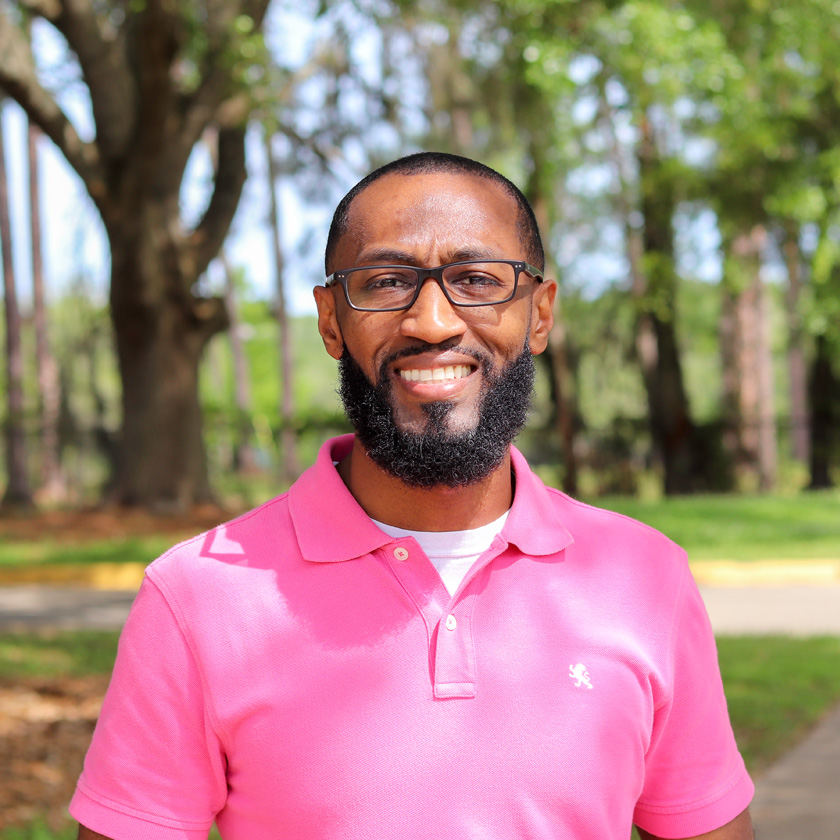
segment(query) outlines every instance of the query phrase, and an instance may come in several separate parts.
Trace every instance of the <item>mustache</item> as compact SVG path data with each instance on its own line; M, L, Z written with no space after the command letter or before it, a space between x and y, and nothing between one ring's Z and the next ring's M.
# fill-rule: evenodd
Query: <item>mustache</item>
M379 369L379 381L381 382L387 378L387 368L396 361L430 352L443 352L450 351L473 358L485 374L492 370L492 360L489 354L474 348L463 347L454 342L444 342L436 344L423 343L412 345L390 353L383 359Z

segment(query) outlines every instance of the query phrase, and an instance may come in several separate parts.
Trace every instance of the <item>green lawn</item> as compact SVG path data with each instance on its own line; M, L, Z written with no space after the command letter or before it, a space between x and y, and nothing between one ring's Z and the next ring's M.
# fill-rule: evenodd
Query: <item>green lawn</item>
M76 565L103 562L141 562L146 565L180 540L179 536L166 535L162 536L136 537L116 539L100 539L78 543L63 543L52 539L34 540L7 539L0 541L0 567L30 566L40 564Z
M840 491L834 490L786 496L710 496L680 497L648 501L624 497L615 497L593 500L594 504L619 512L640 520L665 533L685 548L692 560L714 559L741 560L840 558Z
M790 496L709 496L683 497L647 501L624 497L612 497L594 500L595 504L626 514L659 529L686 548L692 560L714 559L737 560L840 558L840 491L836 490ZM158 536L132 537L120 539L101 539L69 544L50 539L32 540L3 539L0 543L0 567L29 567L40 564L77 565L104 562L131 562L147 564L188 534L179 535L166 534Z
M719 657L733 726L748 767L753 771L759 771L792 746L828 709L840 701L840 638L790 638L773 637L723 637L718 640ZM58 633L52 637L0 634L0 677L9 679L37 674L51 676L109 673L116 651L117 634L90 631ZM0 833L0 840L71 840L76 834L70 825L65 832L50 832L42 824Z
M793 638L778 636L763 637L722 637L718 639L719 658L732 724L747 766L753 771L762 769L796 743L821 717L829 706L840 701L840 637Z
M110 674L114 662L119 634L115 631L84 630L51 634L0 634L0 678L11 680L18 678L38 676L45 677L73 677L91 674Z

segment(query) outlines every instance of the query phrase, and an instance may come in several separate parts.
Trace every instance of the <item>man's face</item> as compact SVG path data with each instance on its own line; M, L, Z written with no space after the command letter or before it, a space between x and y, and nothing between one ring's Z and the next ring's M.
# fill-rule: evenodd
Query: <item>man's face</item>
M523 354L540 353L545 347L555 287L552 282L540 284L523 274L515 298L504 304L472 308L451 306L434 280L426 282L411 309L397 312L358 312L348 306L339 287L316 289L320 330L328 350L336 359L348 355L390 408L390 423L404 435L472 438L478 429L488 394L510 368L518 378L524 369L513 367ZM497 184L475 176L439 173L423 175L386 175L358 195L351 206L348 231L337 243L333 270L377 264L400 264L430 267L466 259L528 259L517 231L517 203ZM528 397L517 396L524 403L527 407ZM343 381L348 366L343 362Z

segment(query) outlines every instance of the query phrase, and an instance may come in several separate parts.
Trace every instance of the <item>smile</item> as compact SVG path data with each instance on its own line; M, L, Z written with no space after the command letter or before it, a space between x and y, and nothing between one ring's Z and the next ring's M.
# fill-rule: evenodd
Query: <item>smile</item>
M460 379L468 377L473 369L468 365L453 365L449 366L427 369L401 369L399 372L400 377L408 381L417 381L421 382L436 381L444 381Z

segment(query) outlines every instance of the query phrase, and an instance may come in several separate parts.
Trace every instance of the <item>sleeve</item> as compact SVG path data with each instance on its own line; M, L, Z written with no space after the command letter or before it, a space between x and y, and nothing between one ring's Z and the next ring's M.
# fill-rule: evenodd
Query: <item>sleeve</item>
M750 803L755 789L737 748L728 715L718 663L716 645L706 610L694 580L686 569L687 578L682 606L671 643L672 659L672 689L655 712L652 736L645 763L645 783L635 811L634 823L655 835L666 838L693 837L719 828L739 815Z
M113 674L69 812L77 821L96 832L122 840L205 840L217 812L224 806L226 796L225 757L205 694L201 672L183 632L159 589L146 577L122 633Z

